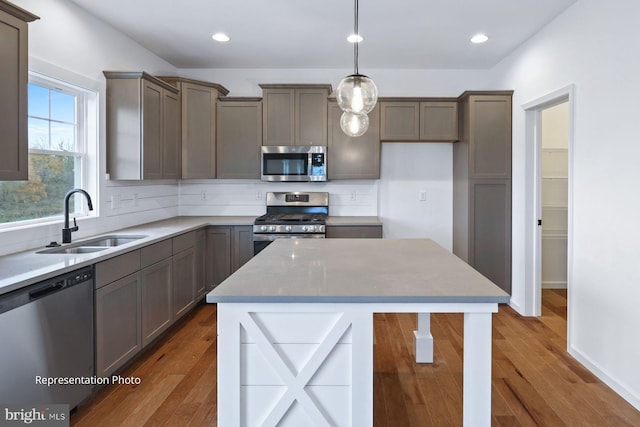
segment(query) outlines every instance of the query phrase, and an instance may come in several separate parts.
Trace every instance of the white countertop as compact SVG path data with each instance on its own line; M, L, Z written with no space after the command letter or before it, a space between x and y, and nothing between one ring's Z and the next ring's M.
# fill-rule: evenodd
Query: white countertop
M207 295L206 300L211 303L248 302L362 303L447 302L477 302L503 303L509 301L509 295L463 261L429 239L284 239L276 241L238 270Z
M118 230L111 231L102 235L143 235L148 236L133 242L97 252L82 254L38 254L47 242L43 242L43 247L0 257L0 295L76 269L81 268L148 245L155 242L207 226L251 226L256 216L207 216L173 218ZM377 217L329 217L328 223L335 223L342 225L381 224ZM98 235L81 239L72 243L90 240L101 235Z

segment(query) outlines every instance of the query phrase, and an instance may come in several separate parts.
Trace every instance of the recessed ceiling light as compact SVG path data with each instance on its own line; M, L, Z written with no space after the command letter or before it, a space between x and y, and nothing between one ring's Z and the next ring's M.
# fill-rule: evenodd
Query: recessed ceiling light
M488 39L488 37L484 34L476 34L469 40L473 43L477 44L486 42Z
M222 33L216 33L212 35L212 39L219 42L226 42L230 40L230 39L226 34Z
M350 43L358 43L363 41L363 37L357 34L352 34L348 36L347 39Z

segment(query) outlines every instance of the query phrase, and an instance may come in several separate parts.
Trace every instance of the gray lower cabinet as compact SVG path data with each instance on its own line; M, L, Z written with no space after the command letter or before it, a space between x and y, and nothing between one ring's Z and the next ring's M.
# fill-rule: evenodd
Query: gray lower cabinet
M327 170L328 178L332 180L343 179L380 179L380 160L381 154L380 131L380 111L377 105L369 115L369 128L364 135L357 137L350 137L343 132L340 125L340 119L343 112L335 101L331 100L328 106L328 159Z
M169 327L172 321L172 261L170 257L142 270L141 275L142 299L142 320L143 346L147 345L157 337Z
M195 231L173 238L173 256L172 260L173 280L173 320L177 319L186 313L195 305L196 275L196 232Z
M141 249L141 262L142 266L141 275L142 322L143 346L147 345L156 338L169 327L173 319L173 308L172 299L173 295L172 282L173 278L172 267L172 241L169 239Z
M206 266L207 288L209 290L213 289L249 260L253 257L253 235L252 226L213 226L207 228L207 247Z
M507 292L511 293L511 116L512 112L511 91L467 92L460 97L461 129L460 141L453 145L453 253L458 256Z
M220 99L217 106L218 123L217 130L217 144L216 148L217 156L217 179L260 179L260 148L262 144L262 104L260 99L250 98L240 100L239 98Z
M195 274L194 272L195 280L195 299L198 300L206 293L206 240L207 236L206 229L203 228L196 231L195 260Z
M101 376L108 376L122 366L142 349L142 317L140 269L140 250L135 250L99 263L95 267L96 282L95 303L96 375Z
M4 1L0 1L0 113L0 126L2 137L2 156L0 156L0 180L28 180L28 151L27 124L28 72L28 23L39 18L16 6Z
M383 238L383 230L382 225L352 225L346 226L342 225L338 226L327 225L326 228L326 238Z
M96 302L95 308L96 334L96 374L103 377L108 376L123 365L142 349L142 334L141 289L139 272L125 277L96 290L95 298Z

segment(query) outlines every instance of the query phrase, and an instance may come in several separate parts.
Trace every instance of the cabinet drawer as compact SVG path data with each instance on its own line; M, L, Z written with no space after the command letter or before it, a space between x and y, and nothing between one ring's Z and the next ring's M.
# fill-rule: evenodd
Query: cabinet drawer
M189 232L178 236L173 238L173 254L176 254L190 248L194 247L196 243L196 233L195 231Z
M96 277L95 287L97 289L121 278L139 271L141 267L141 261L140 250L136 250L115 257L105 261L97 263L95 267Z
M166 258L171 257L172 253L172 239L169 239L150 245L141 249L141 269L156 263Z

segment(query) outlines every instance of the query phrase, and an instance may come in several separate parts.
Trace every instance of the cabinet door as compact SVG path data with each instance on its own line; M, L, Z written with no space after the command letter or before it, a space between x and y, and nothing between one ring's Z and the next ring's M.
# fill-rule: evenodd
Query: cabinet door
M195 278L196 256L195 247L193 247L174 255L172 260L173 264L172 268L173 272L173 319L177 319L187 312L194 304L195 300Z
M457 102L439 102L420 102L420 141L447 142L458 140L458 121Z
M511 96L503 95L475 95L470 97L469 102L469 169L470 177L476 179L511 179L511 113L512 109L511 102Z
M327 145L327 98L328 94L326 89L296 89L295 92L295 145L318 145L323 146Z
M137 272L96 290L95 296L96 322L96 374L103 377L109 375L123 365L142 349L142 329L140 276Z
M228 277L231 273L231 227L210 227L207 229L206 250L206 272L207 290L211 290Z
M181 151L180 128L180 111L178 94L166 90L164 91L163 106L163 176L166 179L179 179L181 176Z
M182 82L181 87L182 104L181 108L182 120L182 179L211 179L215 178L216 161L215 157L216 131L216 102L218 94L215 89L190 83Z
M253 257L253 230L252 226L235 226L233 229L233 243L232 272L234 272Z
M146 346L168 328L172 321L172 259L168 258L141 270L142 326L143 346Z
M420 138L420 102L380 102L380 118L381 122L380 127L380 138L382 141L399 142L418 141Z
M206 291L206 230L204 229L196 230L195 264L195 272L194 276L195 286L195 297L197 301Z
M163 95L163 89L159 86L146 80L142 80L142 97L143 157L142 161L143 179L162 179L162 166L163 162L162 157L163 146L162 142L163 124L163 114L162 109Z
M295 89L265 89L263 92L263 145L295 145L295 134L294 130L295 118Z
M359 137L350 137L343 132L340 126L342 111L336 102L329 102L329 124L328 159L327 168L328 178L333 180L340 179L378 179L380 175L380 111L377 106L369 115L370 125L366 133Z
M511 293L511 185L509 180L472 180L470 184L470 203L469 264L508 293Z
M218 115L217 142L217 179L260 179L260 148L262 144L262 106L260 102L231 101L227 102L219 102L217 107Z
M28 65L28 56L27 23L3 11L0 11L0 113L0 125L2 141L2 154L0 158L0 180L28 180L27 103Z

